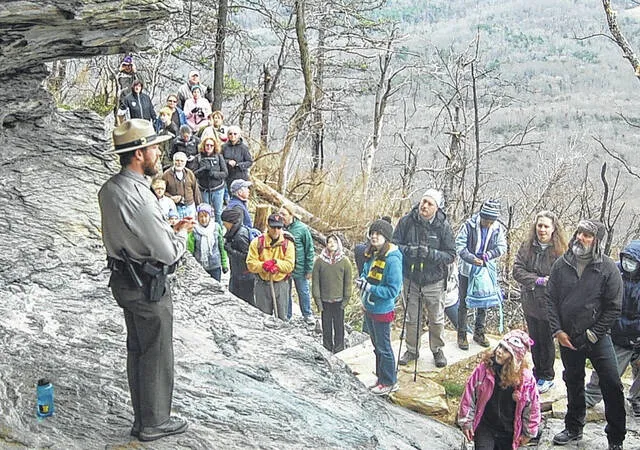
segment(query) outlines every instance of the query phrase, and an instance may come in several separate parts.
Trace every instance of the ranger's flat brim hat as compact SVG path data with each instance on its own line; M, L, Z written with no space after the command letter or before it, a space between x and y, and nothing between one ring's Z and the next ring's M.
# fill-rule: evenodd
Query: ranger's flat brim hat
M125 122L113 130L112 135L114 147L104 154L119 154L129 152L141 148L161 143L172 138L171 135L158 136L155 131L152 125L149 121L142 119L132 119Z

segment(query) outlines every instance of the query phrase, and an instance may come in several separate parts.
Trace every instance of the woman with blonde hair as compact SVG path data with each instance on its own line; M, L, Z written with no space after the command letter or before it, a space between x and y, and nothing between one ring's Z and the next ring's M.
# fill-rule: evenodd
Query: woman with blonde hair
M548 318L545 296L547 288L547 283L552 266L556 259L562 256L567 248L567 241L563 228L556 215L550 211L541 211L536 216L530 228L527 239L522 243L514 262L513 269L513 277L521 286L521 301L526 322L529 333L536 344L532 350L532 357L534 365L533 373L537 381L539 393L545 393L554 385L555 371L554 373L555 348Z
M207 137L202 140L199 148L199 152L196 158L197 167L194 172L198 181L199 187L203 198L203 202L211 205L214 210L215 219L218 224L222 225L221 215L223 207L223 201L225 182L228 175L227 167L221 152L221 148L220 141L212 137Z
M485 351L481 361L468 379L461 399L457 420L466 438L474 443L477 450L515 450L526 444L537 435L540 422L539 394L536 388L536 382L524 359L534 342L524 331L515 329L505 334L494 350Z

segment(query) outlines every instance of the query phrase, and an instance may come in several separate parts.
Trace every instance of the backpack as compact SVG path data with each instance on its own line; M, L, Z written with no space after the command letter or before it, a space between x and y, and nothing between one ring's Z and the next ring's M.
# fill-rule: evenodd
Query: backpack
M250 242L259 237L262 236L262 232L256 228L250 227L245 227L248 229L249 235L249 240Z
M499 332L503 332L502 292L496 278L496 269L495 264L489 262L488 265L480 266L471 266L467 291L465 302L468 308L482 308L484 309L499 306Z
M283 255L286 255L287 250L289 241L294 242L294 238L289 232L284 232L283 235L284 238L281 244ZM257 236L258 240L258 253L260 259L265 246L265 235L261 233ZM260 231L254 228L250 228L250 231L254 230L259 232Z

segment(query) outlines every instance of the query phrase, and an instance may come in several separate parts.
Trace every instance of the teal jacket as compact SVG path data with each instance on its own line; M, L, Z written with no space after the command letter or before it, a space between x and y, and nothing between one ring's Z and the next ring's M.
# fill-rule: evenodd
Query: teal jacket
M385 258L382 278L378 285L372 285L370 293L366 293L361 296L361 300L364 307L368 312L375 314L383 314L391 312L395 306L395 300L401 293L403 285L403 255L395 244L391 244ZM366 279L373 264L380 264L375 259L375 254L365 262L361 277Z
M294 218L291 224L287 227L287 231L295 238L295 266L291 276L295 277L301 277L312 273L315 256L315 251L311 234L308 227L302 222L296 218Z

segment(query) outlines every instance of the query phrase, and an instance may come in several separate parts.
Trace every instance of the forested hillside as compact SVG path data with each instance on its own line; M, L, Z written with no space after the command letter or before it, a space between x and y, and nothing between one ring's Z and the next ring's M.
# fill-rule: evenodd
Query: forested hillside
M528 220L533 210L545 207L556 209L568 219L599 212L602 187L599 178L602 162L609 161L607 177L613 183L618 165L602 151L602 145L624 156L632 164L640 164L636 151L640 136L630 124L640 124L637 102L638 81L609 34L602 2L582 0L434 0L366 0L302 2L238 0L229 5L224 50L224 97L221 104L227 123L241 125L259 161L254 174L308 208L332 209L325 219L354 225L353 213L390 212L398 216L424 187L435 185L445 190L454 222L469 214L483 197L494 196L513 207L513 226ZM154 31L154 49L135 56L148 75L155 104L162 105L166 94L175 90L192 66L201 69L205 83L213 85L218 0L203 0L183 3L183 11L168 25ZM634 48L640 48L640 17L632 2L615 2L620 26ZM616 189L628 201L637 195L635 179L622 172ZM109 74L105 69L118 63L106 58L83 70L99 80ZM342 205L318 200L333 193L332 187L344 190L344 179L358 195L340 193ZM628 226L638 209L633 202L627 204L622 218ZM109 90L88 82L92 92ZM347 200L356 204L352 210L344 205Z

